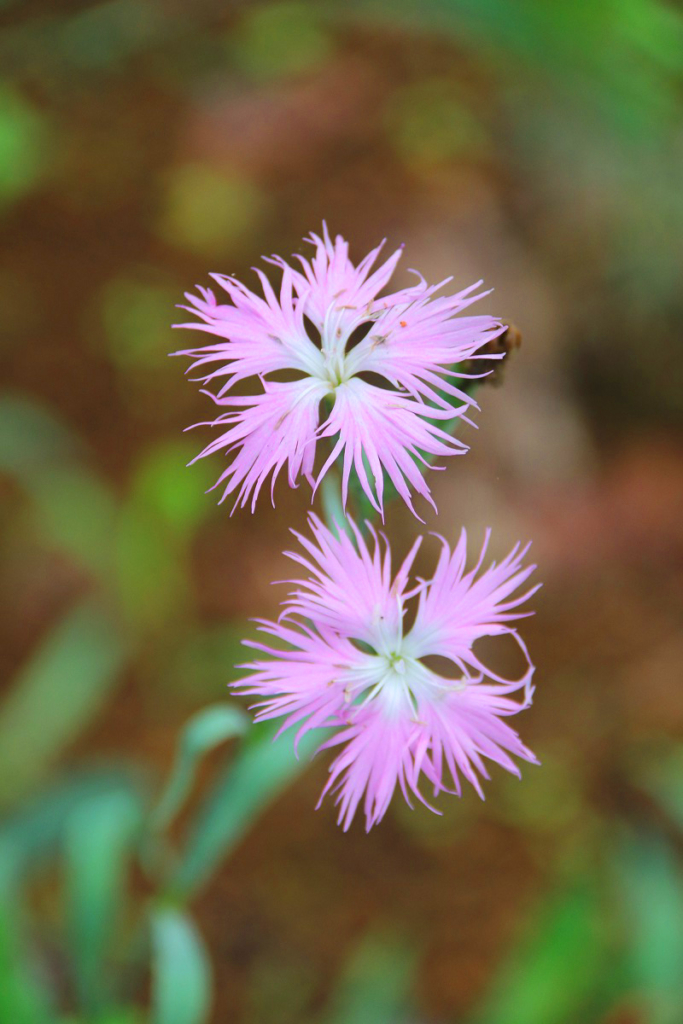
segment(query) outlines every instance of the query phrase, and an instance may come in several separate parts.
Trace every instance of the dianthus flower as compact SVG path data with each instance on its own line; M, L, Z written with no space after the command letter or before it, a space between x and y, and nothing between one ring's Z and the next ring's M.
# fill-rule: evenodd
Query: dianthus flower
M429 287L419 275L419 284L379 298L403 252L401 248L374 270L381 244L356 266L349 260L347 243L338 235L333 243L325 226L323 237L310 236L316 252L310 261L298 255L300 270L273 256L269 261L282 269L279 296L259 269L263 298L232 277L212 275L230 301L221 304L211 289L199 288L199 296L186 294L190 306L182 307L198 316L201 321L175 325L217 335L218 343L177 352L194 360L189 371L201 370L203 384L219 390L205 392L225 411L209 424L221 432L196 458L223 451L230 461L214 486L223 486L222 500L235 493L235 506L254 505L264 483L271 473L271 497L276 477L286 463L289 485L294 487L302 474L315 488L337 457L342 456L342 497L345 506L352 467L373 507L382 513L384 473L413 512L411 489L433 503L421 467L437 457L463 453L468 447L443 428L475 406L474 400L453 383L454 378L472 376L458 371L457 364L482 357L481 349L505 328L492 316L455 316L488 292L476 294L480 282L452 296L435 296L450 279ZM332 438L330 454L314 477L316 442L322 438ZM236 383L251 378L248 395L229 394Z
M281 730L297 724L296 744L309 729L333 726L336 731L318 749L340 747L321 798L330 790L337 791L340 824L347 830L362 799L367 830L383 817L398 785L409 805L411 794L428 805L419 788L422 775L434 792L461 792L461 775L484 797L479 776L488 779L485 757L517 775L521 774L511 755L536 764L536 759L504 719L531 704L533 667L524 644L510 622L527 614L517 610L538 587L519 593L535 566L522 566L526 550L517 545L499 565L493 562L482 572L489 533L475 567L466 572L466 536L464 530L453 552L444 539L433 579L409 582L410 570L422 538L418 540L392 579L390 547L373 533L369 544L350 520L353 538L342 532L337 536L311 514L312 540L295 533L304 552L286 552L311 575L294 583L279 621L258 620L262 631L274 637L279 646L246 642L270 657L241 666L253 673L234 684L242 693L260 696L256 720L285 716ZM527 667L521 679L507 680L482 663L472 647L480 637L510 635L522 651ZM438 673L425 659L435 655L451 668L447 676ZM414 622L407 630L403 622L412 597L417 604ZM509 696L518 690L521 701Z

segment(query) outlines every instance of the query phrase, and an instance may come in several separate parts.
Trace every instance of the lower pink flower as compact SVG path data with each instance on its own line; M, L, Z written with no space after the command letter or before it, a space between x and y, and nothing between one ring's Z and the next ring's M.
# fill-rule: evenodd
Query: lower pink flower
M394 577L389 546L372 532L369 544L352 521L353 538L340 530L338 536L311 514L312 539L295 533L303 551L286 553L309 573L305 579L296 580L278 622L259 620L261 631L274 637L280 646L246 642L269 657L243 666L253 674L234 684L240 692L259 696L257 720L283 717L282 730L297 724L296 744L308 730L325 726L337 729L319 748L339 748L321 798L329 791L336 792L340 823L347 830L361 802L368 830L383 817L398 786L409 806L413 797L431 807L419 788L423 779L436 797L441 791L460 794L462 777L483 797L481 779L488 779L486 761L495 762L511 773L521 774L513 757L537 764L536 758L505 720L531 704L533 667L524 643L511 623L528 614L518 609L539 587L524 587L535 566L522 565L527 549L516 546L505 559L482 568L489 537L488 532L476 565L467 571L465 530L452 552L444 539L433 579L410 581L409 574L422 538L417 541ZM521 650L527 668L519 680L504 679L481 661L472 647L482 636L511 636ZM412 601L417 604L413 626L405 629L405 615ZM444 676L426 660L435 655L446 668Z

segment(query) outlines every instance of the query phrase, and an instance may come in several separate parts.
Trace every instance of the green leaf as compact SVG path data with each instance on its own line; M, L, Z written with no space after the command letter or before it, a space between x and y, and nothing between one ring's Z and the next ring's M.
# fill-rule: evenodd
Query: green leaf
M206 517L214 511L215 506L208 502L204 493L214 481L212 471L201 463L197 464L193 473L188 473L187 464L196 454L196 445L176 440L162 444L158 444L144 454L136 468L131 487L131 501L136 507L147 509L179 539L188 540Z
M90 471L76 466L57 465L43 470L39 478L34 481L30 494L33 499L37 530L45 542L66 553L105 584L110 583L112 571L112 548L111 541L115 526L116 510L114 500L107 486Z
M397 935L373 933L365 937L349 959L336 986L327 1011L323 1017L325 1024L397 1024L407 1017L415 981L417 956L414 945Z
M186 554L154 512L131 501L121 511L115 545L118 594L128 627L137 633L163 627L173 618L185 614L191 597L186 571Z
M291 0L279 0L275 3L261 4L251 10L247 9L244 15L231 34L229 48L234 61L242 71L258 79L267 80L297 75L311 71L329 61L332 53L332 38L319 23L315 9L312 5Z
M224 741L244 733L249 725L249 718L239 706L223 703L214 705L200 711L190 718L182 734L169 780L156 807L152 813L151 826L157 830L167 827L186 799L193 784L198 762L203 755Z
M168 352L171 336L170 323L176 314L175 305L178 301L178 293L168 285L138 279L131 275L109 278L102 291L100 301L100 310L105 332L108 356L113 364L124 370L139 368L158 372L162 361Z
M83 802L98 796L103 796L126 785L138 787L138 781L128 772L113 770L90 770L71 775L54 784L27 803L17 812L0 824L0 894L4 891L16 892L24 876L37 869L56 852L62 842L66 824L75 809Z
M324 734L319 732L317 736L308 733L299 745L299 761L295 756L291 739L285 737L273 742L274 727L270 723L252 728L248 739L217 781L192 826L185 850L171 884L171 891L186 895L200 887L230 850L238 843L261 811L305 768L308 758Z
M44 541L64 551L87 569L107 581L111 576L111 540L115 518L115 504L109 489L99 477L81 463L85 452L78 439L63 423L43 408L22 397L9 395L0 399L0 471L15 477L29 498L36 528Z
M44 115L36 108L28 104L21 95L0 82L0 207L18 198L31 189L49 165L51 133Z
M23 923L17 910L9 905L7 900L0 898L0 1020L9 1024L49 1024L53 1019L50 1009L50 1000L30 959L27 943L23 934Z
M45 774L67 746L85 729L98 713L116 681L124 664L126 652L124 643L107 615L93 602L89 600L74 608L42 641L37 651L20 673L0 710L0 803L21 796Z
M137 1007L119 1007L98 1016L93 1020L92 1018L86 1019L80 1016L69 1015L64 1017L59 1018L56 1024L147 1024L148 1018Z
M152 942L152 1024L204 1024L209 1018L211 1002L211 970L209 960L200 936L190 918L176 909L170 908L160 908L153 911L151 920Z
M469 97L463 95L450 78L445 76L426 79L404 86L393 95L385 116L388 138L406 163L414 167L439 165L463 157L480 157L492 149L482 123L471 108Z
M251 179L233 172L225 173L200 163L180 165L172 169L168 178L166 204L158 229L162 237L171 244L203 254L222 254L245 242L262 221L267 205L267 194Z
M683 828L683 746L677 744L668 749L657 749L656 756L651 755L635 766L633 772L636 784L643 787L662 807L667 815L671 816L679 828Z
M0 829L0 1020L21 1024L46 1024L53 1019L50 1009L51 999L35 963L26 934L26 916L21 887L17 884L20 873L21 859L16 838L6 826Z
M48 466L74 459L81 454L78 439L60 420L53 416L43 407L22 396L9 394L0 398L0 471L15 476L25 485L31 485Z
M79 70L90 72L111 70L134 54L149 47L163 31L163 16L153 4L139 3L134 0L106 0L94 5L89 5L66 19L61 19L56 41L59 48L61 58Z
M80 1006L88 1016L106 1008L111 996L107 989L106 956L110 949L125 899L127 870L142 817L142 808L138 795L124 788L84 800L70 815L65 828L65 855L67 911L75 986Z
M184 702L191 701L188 707L195 708L198 700L211 700L219 693L224 693L226 684L237 679L241 674L236 664L243 660L244 652L242 642L247 636L256 634L252 624L237 620L232 622L200 626L194 623L184 636L179 630L174 642L167 644L163 668L163 686Z
M478 61L488 63L501 77L504 93L525 95L527 89L510 87L520 81L537 86L539 109L547 93L556 104L566 99L586 120L591 119L609 133L638 142L658 134L663 140L675 117L683 31L683 19L675 6L654 0L625 0L617 5L607 0L584 2L545 3L540 0L524 0L510 5L497 0L424 0L419 5L412 0L397 0L390 6L382 0L347 0L344 13L360 12L365 20L391 21L392 26L455 40L460 50L473 53Z
M617 873L621 886L621 905L624 910L631 976L637 990L645 995L649 1005L647 1020L653 1024L677 1024L683 1017L683 885L677 860L668 844L658 834L626 834L616 860Z
M116 578L118 593L129 626L137 632L165 626L171 618L187 620L193 594L187 561L189 544L202 520L213 510L201 491L211 483L204 466L197 474L189 474L185 465L194 453L194 447L174 442L156 446L144 453L134 471L129 495L120 513L115 540Z
M595 991L606 967L606 948L604 935L600 925L602 914L596 886L589 880L583 880L554 896L541 910L527 938L504 966L488 997L474 1019L479 1024L570 1024L583 1019L582 1008Z

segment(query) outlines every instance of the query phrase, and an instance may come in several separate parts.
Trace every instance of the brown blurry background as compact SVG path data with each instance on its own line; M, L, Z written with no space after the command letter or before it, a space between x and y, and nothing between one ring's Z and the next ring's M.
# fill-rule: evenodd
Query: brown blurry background
M576 2L440 0L364 3L5 0L0 6L0 291L3 379L0 425L3 702L0 706L0 793L10 833L63 780L127 764L153 789L169 769L179 732L190 713L225 697L250 617L276 615L289 528L303 526L311 492L277 484L276 504L234 514L203 493L220 470L216 461L183 468L209 434L182 430L209 414L208 403L167 353L189 341L170 331L183 292L219 270L256 285L251 268L264 254L306 252L302 237L326 221L359 259L382 238L407 247L395 281L407 284L412 266L433 282L452 274L458 288L482 278L496 290L477 309L514 321L524 337L496 387L483 387L471 452L432 477L439 517L421 507L427 526L453 541L464 524L475 543L491 525L497 554L529 538L544 586L522 631L537 665L535 706L515 723L543 765L524 769L522 782L494 771L483 805L473 792L440 803L443 818L395 802L385 820L367 836L359 820L346 836L336 826L332 802L313 812L328 760L321 756L257 816L190 905L214 972L213 1020L253 1024L328 1021L476 1021L480 1024L679 1024L683 1019L683 618L683 495L680 283L683 21L678 5L645 0ZM146 1021L146 975L126 975L104 1008L84 1009L74 992L59 839L22 890L22 953L51 995L35 1020ZM394 547L404 551L420 524L395 504L386 522ZM150 885L132 869L120 939ZM33 985L0 944L9 988ZM201 762L199 792L210 784L228 747Z

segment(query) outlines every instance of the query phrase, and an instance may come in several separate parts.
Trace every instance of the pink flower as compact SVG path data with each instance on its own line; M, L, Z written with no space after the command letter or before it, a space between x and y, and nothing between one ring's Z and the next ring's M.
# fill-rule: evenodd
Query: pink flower
M530 613L517 611L538 587L518 593L535 567L521 565L527 550L516 546L500 564L493 562L482 572L489 532L475 567L466 572L466 536L464 530L453 552L444 539L433 579L409 582L409 573L422 538L418 539L394 577L391 571L391 555L387 542L381 543L373 531L369 546L352 522L353 539L342 531L338 537L311 514L312 540L295 533L304 551L286 554L306 569L307 578L295 581L278 622L259 620L261 631L274 637L278 647L256 642L246 644L270 656L243 666L253 673L235 684L240 692L259 696L257 720L285 716L281 730L297 724L296 744L308 730L325 726L337 729L319 748L342 747L331 766L325 791L336 790L340 823L347 830L362 799L367 830L383 817L398 785L409 805L411 795L427 804L418 787L422 776L435 792L461 792L461 775L483 796L479 777L488 778L485 758L519 776L513 756L536 763L536 758L504 720L531 704L533 668L524 643L510 623ZM472 648L480 637L509 635L520 648L528 667L520 680L506 680L484 664ZM437 655L449 668L445 675L438 673L425 659ZM406 629L403 622L412 598L417 604L414 624ZM520 702L509 695L520 690Z
M449 279L429 288L421 277L417 285L378 299L401 255L401 248L373 271L381 245L354 267L348 256L348 244L339 236L332 242L325 226L323 237L310 236L316 251L311 261L299 256L300 270L276 256L268 260L283 271L279 296L259 269L263 298L232 277L212 275L230 301L221 304L211 290L199 287L200 296L187 294L188 308L200 321L177 325L217 335L217 343L178 352L194 360L189 370L198 370L212 400L224 411L210 423L220 434L196 458L223 451L230 461L214 486L223 486L222 500L235 493L235 506L254 505L265 481L271 473L271 493L280 470L286 465L289 484L294 487L302 474L315 489L336 458L342 456L343 501L346 505L349 476L354 467L366 496L381 514L384 474L413 511L411 489L433 503L421 469L433 457L462 454L468 447L443 428L477 404L455 385L458 363L482 357L481 349L505 328L492 316L455 316L488 292L475 294L480 282L454 295L435 297ZM319 471L314 472L316 443L329 437L331 449ZM234 394L234 384L249 379L247 396ZM366 336L354 344L363 329Z

